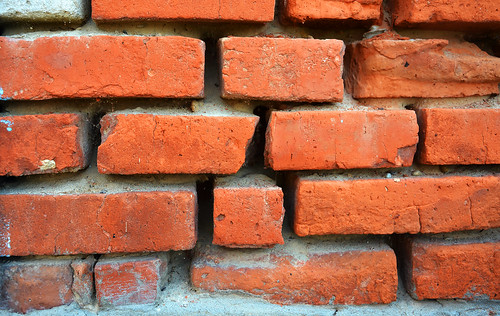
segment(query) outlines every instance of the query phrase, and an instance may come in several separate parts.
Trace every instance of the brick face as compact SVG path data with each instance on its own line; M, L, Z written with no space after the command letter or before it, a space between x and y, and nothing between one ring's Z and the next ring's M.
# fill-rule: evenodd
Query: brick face
M68 113L66 114L31 115L11 116L0 116L0 175L13 176L48 173L56 173L81 170L88 165L88 141L87 116Z
M161 0L157 0L142 2L130 0L118 2L111 0L94 0L92 3L92 16L95 21L143 20L206 21L224 21L247 22L268 22L273 20L274 16L274 0L260 0L256 1L234 0L210 0L206 1L186 0L175 0L166 2Z
M196 39L180 37L101 36L41 37L34 40L28 40L0 37L0 61L3 65L0 70L1 100L38 100L56 98L136 97L187 98L204 97L204 59L205 43Z
M398 167L411 165L418 140L418 127L415 112L397 110L393 111L306 111L272 112L266 134L266 149L265 154L266 164L275 170L306 170Z
M452 165L461 164L466 165L475 164L500 164L500 109L447 109L435 108L433 109L423 109L419 111L419 117L421 129L421 136L419 158L419 162L423 164L440 165Z
M222 62L222 97L230 99L253 99L283 101L328 102L341 101L343 97L342 67L344 51L344 45L342 41L336 40L326 40L250 37L230 37L219 40L220 51Z

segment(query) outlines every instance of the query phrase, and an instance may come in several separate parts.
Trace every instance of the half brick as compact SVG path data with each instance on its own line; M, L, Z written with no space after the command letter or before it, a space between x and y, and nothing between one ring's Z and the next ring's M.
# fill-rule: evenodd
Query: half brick
M95 36L41 37L34 40L28 40L0 37L0 99L31 100L58 98L130 97L185 98L198 98L204 96L204 59L205 45L203 41L197 39L181 37L96 36Z
M416 115L411 111L400 110L378 111L353 111L321 110L319 111L272 111L266 134L265 160L267 165L275 170L312 170L329 169L378 168L411 166L418 141L418 127Z
M47 173L56 173L80 170L88 166L89 142L89 137L88 133L89 121L85 114L66 114L28 115L14 116L6 116L0 117L0 176L16 176Z
M343 89L342 71L343 67L344 43L339 40L326 40L279 38L251 37L230 37L219 40L222 72L222 97L230 99L252 99L284 101L325 102L341 101L343 97Z

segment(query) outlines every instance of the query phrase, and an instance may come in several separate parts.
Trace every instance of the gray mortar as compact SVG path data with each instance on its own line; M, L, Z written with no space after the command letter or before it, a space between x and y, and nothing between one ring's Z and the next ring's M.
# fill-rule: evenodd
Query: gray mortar
M280 189L272 179L264 175L260 174L247 174L243 175L239 174L232 176L222 177L218 177L215 182L215 188L250 188L275 189Z
M89 15L90 1L88 0L26 0L0 0L0 22L19 22L42 23L71 23L80 24L84 22Z
M480 231L476 231L458 232L438 234L428 235L421 235L415 236L413 240L417 243L433 243L441 245L454 245L476 243L496 243L500 242L500 228L491 229Z

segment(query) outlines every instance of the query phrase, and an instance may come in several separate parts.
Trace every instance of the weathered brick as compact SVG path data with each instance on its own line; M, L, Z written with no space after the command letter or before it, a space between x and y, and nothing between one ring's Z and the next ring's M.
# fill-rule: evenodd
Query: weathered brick
M268 22L274 20L274 12L275 0L259 0L255 1L237 0L208 0L203 1L189 0L173 0L169 1L155 0L144 2L140 2L129 0L117 2L113 0L92 0L92 16L94 20L99 21L134 20L169 20L192 21L217 21Z
M353 20L367 25L373 23L380 18L382 0L356 0L352 1L336 0L288 0L284 1L283 15L283 19L298 23L319 22L340 21Z
M386 245L375 242L340 240L334 241L323 239L294 239L290 235L285 245L278 245L271 249L252 251L241 251L236 254L234 250L207 244L198 244L191 268L191 280L193 285L211 292L220 291L231 291L248 293L259 296L274 303L283 304L303 303L316 305L337 304L363 304L388 303L396 300L397 278L396 258L393 251Z
M89 256L82 259L76 259L71 263L71 267L73 271L73 275L72 290L74 300L83 308L87 308L92 306L94 302L94 295L95 291L94 280L94 270L95 260L94 256Z
M275 170L291 170L373 168L398 167L411 165L418 140L418 127L415 112L401 110L379 111L340 111L322 110L320 111L279 111L272 112L266 134L266 147L265 154L266 164Z
M168 265L168 256L165 254L158 254L154 255L132 256L117 257L101 257L95 266L95 276L96 296L99 306L114 306L136 304L149 304L155 302L166 280L165 275Z
M237 248L252 248L267 247L284 243L281 231L285 211L283 205L283 191L271 179L262 175L248 175L241 178L236 177L220 178L216 181L214 192L214 208L213 215L214 221L213 244Z
M86 0L59 0L55 1L35 0L25 1L27 0L3 0L0 9L0 21L4 23L7 22L27 22L32 23L36 22L41 23L61 23L59 24L73 23L80 24L84 22L89 14Z
M383 178L372 175L349 177L332 174L328 175L300 175L291 183L294 194L294 229L297 235L354 234L429 233L434 233L500 227L500 176L496 174L479 176L435 176L403 177L394 175L393 178Z
M404 27L417 27L457 29L466 29L485 28L489 29L500 28L500 6L497 0L456 0L452 1L440 0L393 0L392 7L392 13L394 25Z
M232 99L252 99L286 101L328 102L341 101L343 97L343 84L342 75L344 48L343 42L339 40L326 40L279 38L251 37L230 37L219 40L219 44L222 62L222 97Z
M149 174L166 173L173 174L177 173L194 174L203 173L226 174L236 173L245 161L245 152L254 133L258 118L252 115L230 116L176 115L131 114L108 114L102 119L101 124L102 143L99 147L98 154L98 165L100 173L127 174Z
M479 233L462 236L458 235L444 235L409 237L400 242L401 254L405 276L405 283L407 290L417 300L431 299L481 299L500 300L500 273L498 269L500 262L500 241L498 230Z
M434 108L432 109L422 109L418 111L421 134L418 156L419 162L423 164L440 165L451 165L462 164L466 165L475 164L500 164L500 109L491 108L487 109L452 109Z
M174 186L153 191L140 191L94 194L39 194L33 193L0 195L0 256L52 255L159 251L192 249L196 242L196 215L197 211L196 192L193 184L180 187Z
M66 114L29 115L13 116L6 116L0 117L0 175L15 176L46 173L55 173L80 170L88 166L88 118L83 114Z
M58 98L127 97L195 98L204 96L204 58L205 44L201 40L181 37L95 36L75 36L73 37L40 37L34 40L28 40L0 37L0 99L28 100Z
M458 97L499 93L498 86L500 79L500 59L489 55L472 43L462 42L452 42L442 39L410 39L385 34L353 43L348 49L349 60L346 65L346 89L356 98L387 98L410 97L425 97L429 98Z
M0 307L4 306L13 311L19 313L26 313L33 310L49 309L54 307L71 303L73 299L72 291L71 291L73 276L72 270L70 266L71 260L69 259L46 260L32 259L10 261L0 264Z

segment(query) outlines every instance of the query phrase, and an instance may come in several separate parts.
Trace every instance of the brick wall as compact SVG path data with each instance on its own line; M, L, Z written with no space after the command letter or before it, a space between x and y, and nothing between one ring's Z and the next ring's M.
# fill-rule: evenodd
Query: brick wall
M368 314L372 313L420 315L476 311L481 315L496 315L500 291L500 3L495 0L420 1L416 0L206 0L138 1L84 0L32 1L4 0L0 6L0 289L0 309L6 312L25 313L48 309L54 314L137 312L148 314Z

